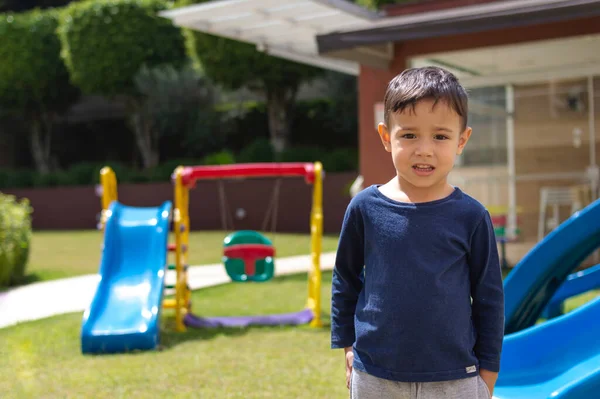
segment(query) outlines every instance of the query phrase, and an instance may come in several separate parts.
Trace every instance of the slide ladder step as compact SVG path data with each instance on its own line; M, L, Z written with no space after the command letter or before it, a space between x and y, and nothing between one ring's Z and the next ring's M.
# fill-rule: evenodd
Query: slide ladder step
M169 246L167 247L169 252L175 252L176 250L176 244L172 243L167 245ZM182 251L183 253L187 252L187 245L183 244L182 245Z
M175 298L168 298L163 301L163 308L168 309L175 309L176 307L176 302ZM190 308L191 306L191 301L189 301L186 306L185 302L182 307L184 308Z
M169 264L167 268L169 269L167 270L176 270L176 265L172 264ZM187 272L188 268L188 265L183 265L183 271L186 272Z
M165 289L175 289L175 284L165 284ZM191 290L189 286L188 284L186 287L188 291L192 291ZM169 295L175 295L173 294L175 293L171 294Z

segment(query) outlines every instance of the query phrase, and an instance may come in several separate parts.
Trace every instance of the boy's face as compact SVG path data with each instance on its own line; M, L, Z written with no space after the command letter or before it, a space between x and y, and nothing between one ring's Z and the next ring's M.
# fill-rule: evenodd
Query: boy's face
M390 114L389 118L390 126L380 123L378 129L385 150L391 153L394 166L400 179L417 188L428 188L446 184L447 176L453 168L456 156L461 154L471 134L471 127L463 130L461 117L448 106L445 102L441 101L434 106L434 100L421 100L414 108L406 107L404 111Z

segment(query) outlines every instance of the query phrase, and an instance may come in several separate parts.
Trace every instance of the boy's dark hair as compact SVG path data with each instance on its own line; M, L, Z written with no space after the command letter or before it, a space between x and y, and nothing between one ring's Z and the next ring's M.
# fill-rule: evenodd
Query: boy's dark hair
M462 121L461 132L467 127L468 101L468 96L466 91L454 74L442 68L429 66L431 67L426 67L406 69L390 81L384 97L384 121L389 127L389 117L392 112L403 112L405 108L409 106L414 108L418 101L427 99L434 100L434 106L441 100L449 106L461 117Z

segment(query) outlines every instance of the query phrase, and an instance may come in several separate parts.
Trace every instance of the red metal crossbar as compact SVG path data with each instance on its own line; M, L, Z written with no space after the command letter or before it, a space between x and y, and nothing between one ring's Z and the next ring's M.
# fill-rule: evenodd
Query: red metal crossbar
M235 244L224 248L224 255L230 258L242 259L244 262L245 274L248 276L255 276L256 268L255 262L259 259L275 256L275 248L269 245L261 244Z
M257 163L218 165L184 167L182 175L182 183L189 188L193 187L197 180L227 178L260 177L288 177L295 176L304 177L308 184L314 183L314 167L313 163L305 163L285 162L283 163Z

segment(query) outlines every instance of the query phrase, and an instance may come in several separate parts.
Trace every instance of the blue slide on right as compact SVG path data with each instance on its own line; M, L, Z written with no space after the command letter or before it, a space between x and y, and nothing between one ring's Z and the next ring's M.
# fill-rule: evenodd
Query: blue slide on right
M573 215L533 248L511 272L505 281L505 335L500 372L493 398L502 399L578 399L598 397L600 390L600 297L571 312L540 324L535 324L547 304L571 272L600 245L600 199Z
M158 207L129 207L115 201L109 206L104 235L104 243L99 273L101 278L91 303L84 313L81 332L81 349L83 353L111 353L155 349L159 341L159 322L161 313L167 255L167 244L170 227L171 202L167 201Z

